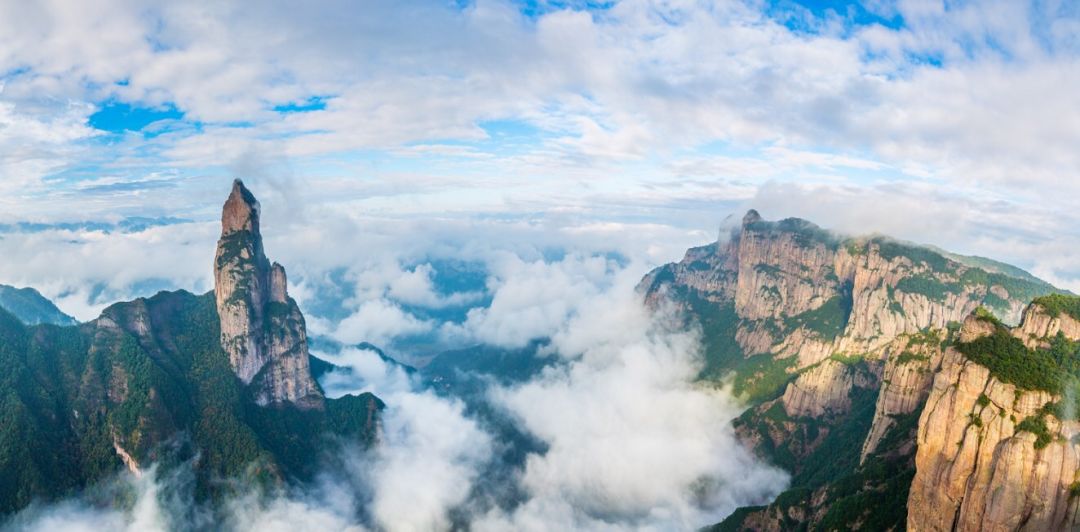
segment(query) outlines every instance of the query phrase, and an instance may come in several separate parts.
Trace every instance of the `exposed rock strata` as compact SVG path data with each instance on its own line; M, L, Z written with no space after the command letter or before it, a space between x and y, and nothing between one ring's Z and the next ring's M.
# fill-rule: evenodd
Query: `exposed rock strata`
M1020 326L1013 330L1013 335L1023 341L1027 346L1032 348L1047 345L1044 339L1056 336L1059 332L1071 340L1080 339L1080 322L1068 315L1063 313L1057 316L1051 316L1042 305L1033 304L1024 311Z
M864 373L855 371L851 366L835 360L827 360L800 374L787 388L782 398L782 403L787 414L792 417L799 417L803 416L814 417L843 414L851 409L850 391L854 387L870 388L875 382Z
M322 408L323 395L310 373L304 318L294 300L288 296L285 270L280 264L269 262L264 253L259 224L259 204L240 181L236 180L222 213L222 232L215 257L215 295L221 327L221 343L237 376L252 387L256 402L263 405L290 402L302 407Z
M655 305L673 291L692 292L702 300L719 303L731 302L739 319L734 337L746 356L769 352L778 357L797 357L792 372L811 366L835 353L879 355L895 338L929 329L945 329L950 323L961 321L981 304L991 305L1004 321L1016 324L1026 303L1025 294L1011 294L990 275L929 250L880 238L841 238L803 220L763 221L756 211L750 211L730 237L711 245L689 249L682 261L651 271L640 284L647 301ZM799 318L830 311L833 305L845 311L839 323L809 324ZM1052 291L1051 286L1024 280L1027 292Z
M976 530L1068 530L1080 526L1077 516L1077 499L1071 495L1080 467L1080 448L1073 439L1080 433L1080 424L1074 421L1062 422L1052 415L1039 412L1047 404L1061 399L1043 391L1023 390L994 378L988 369L967 359L954 349L949 349L937 374L919 422L917 439L916 470L908 500L908 529L913 531ZM1019 423L1028 418L1043 416L1051 439L1043 448L1036 445L1037 436L1031 432L1018 430ZM982 329L976 318L965 321L965 328ZM977 337L979 332L965 330L965 338Z
M928 395L934 376L942 361L942 352L941 345L936 335L903 336L894 341L886 351L886 360L881 388L877 398L873 423L863 445L860 457L860 464L864 463L869 455L877 450L881 438L895 425L898 417L915 413L924 403Z
M757 382L772 389L755 391L753 406L734 423L741 440L795 474L793 489L781 503L743 514L745 528L766 529L820 523L838 497L848 497L846 505L907 489L915 461L915 431L923 439L929 404L941 401L938 381L960 364L973 364L945 347L953 340L969 341L972 337L993 331L993 325L970 322L958 332L953 327L984 306L1006 323L1022 323L1013 333L1031 347L1044 346L1058 331L1071 338L1080 338L1080 321L1024 307L1036 296L1052 293L1056 289L1019 270L982 259L954 255L881 237L843 238L797 218L770 223L751 210L727 239L689 250L681 262L660 267L645 277L640 286L648 304L668 300L702 323L707 361L714 367L733 369L743 390ZM979 504L947 490L940 508L957 501L958 529L997 530L1072 525L1071 502L1060 500L1074 479L1063 472L1077 469L1073 447L1061 446L1074 431L1069 424L1050 422L1050 429L1064 439L1034 450L1030 433L1001 428L986 439L988 457L1000 453L1025 465L1005 467L1012 462L997 462L974 474L961 464L952 475L986 480L971 487ZM941 424L978 426L989 432L1002 416L1000 408L994 420L979 418L985 413L962 409L942 415ZM829 471L834 481L843 476L852 482L841 495L819 484L821 464L830 462L833 452L841 465ZM855 518L847 526L871 522L875 516L843 508ZM1024 405L1003 405L1020 419L1029 413ZM903 526L905 515L890 513L886 526ZM987 479L1002 490L987 490ZM1016 523L1005 512L1021 516ZM804 469L805 460L818 465ZM1049 502L1036 508L1040 497Z

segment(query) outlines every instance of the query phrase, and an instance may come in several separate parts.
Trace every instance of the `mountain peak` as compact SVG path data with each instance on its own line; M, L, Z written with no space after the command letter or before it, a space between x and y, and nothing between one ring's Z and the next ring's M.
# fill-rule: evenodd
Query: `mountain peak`
M298 306L288 295L285 269L279 264L270 262L265 255L259 230L259 203L238 178L223 208L222 231L215 258L215 295L221 327L221 345L228 355L233 369L241 381L255 388L256 401L260 404L291 402L303 407L322 408L323 398L310 373L305 323Z
M749 209L742 219L742 225L745 226L762 220L762 218L758 212L754 209Z
M240 179L235 179L229 196L223 207L222 218L222 235L240 231L247 231L257 234L259 233L259 217L260 205L252 193L248 190Z

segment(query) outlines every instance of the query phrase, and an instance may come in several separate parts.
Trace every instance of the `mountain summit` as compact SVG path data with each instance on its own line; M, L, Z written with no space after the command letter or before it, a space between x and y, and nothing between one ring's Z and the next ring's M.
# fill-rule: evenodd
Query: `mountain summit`
M1077 494L1080 490L1080 406L1080 300L1015 267L883 237L846 237L796 218L768 222L752 209L727 239L689 250L682 262L665 265L646 275L639 287L650 305L676 309L702 332L705 380L729 384L750 406L734 423L737 437L760 456L792 473L790 488L767 506L741 508L711 530L1063 530L1080 528Z
M270 263L263 252L257 200L238 180L223 208L222 231L214 264L215 290L198 296L182 290L110 305L97 319L71 326L27 325L0 306L0 518L37 500L46 502L96 485L123 467L138 472L158 463L159 471L184 463L192 464L196 499L222 500L237 480L241 485L311 480L328 448L346 441L364 448L375 442L382 403L370 393L326 399L311 373L304 318L294 300L287 295L284 267Z
M286 272L280 264L271 264L265 255L259 225L259 203L238 178L222 210L222 233L217 245L214 266L216 304L221 324L221 343L237 376L245 383L255 385L255 401L261 405L291 401L304 408L323 408L323 396L310 374L305 322L297 304L287 293Z

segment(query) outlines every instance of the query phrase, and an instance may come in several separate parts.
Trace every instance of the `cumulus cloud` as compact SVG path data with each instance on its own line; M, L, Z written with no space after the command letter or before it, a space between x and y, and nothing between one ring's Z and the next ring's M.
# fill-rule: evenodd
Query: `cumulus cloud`
M49 229L40 231L0 233L0 248L6 260L0 266L0 282L18 286L31 286L57 302L61 309L81 320L94 319L107 304L139 296L149 296L162 289L185 288L200 293L212 288L212 262L217 231L215 224L185 224L154 227L135 232L116 231Z
M409 270L403 271L399 276L391 281L389 285L389 295L397 301L429 308L442 308L450 306L460 306L475 302L483 297L483 292L472 291L441 294L437 292L432 279L434 271L430 264L420 264Z
M60 3L4 5L0 19L6 39L0 50L5 87L0 97L1 146L32 146L3 152L27 161L49 162L48 170L16 171L16 160L4 165L10 175L40 183L56 164L75 170L49 180L50 190L5 205L20 217L70 217L73 204L102 216L121 207L189 209L205 195L208 179L234 171L293 174L336 198L362 198L366 209L488 213L589 212L603 217L646 216L672 224L703 191L700 187L658 194L652 183L678 184L688 168L745 199L764 178L797 181L917 180L934 188L974 192L988 187L1032 215L1045 208L1065 213L1077 188L1066 176L1077 166L1077 40L1074 35L1080 15L1069 2L876 2L867 9L891 24L856 23L848 13L798 11L787 18L754 2L621 1L598 10L548 7L527 15L511 3L495 0L458 4L347 2L329 0L299 14L274 2L196 6L117 1L94 13ZM124 135L90 146L84 118L109 99L149 106L173 104L199 127L177 127L155 135ZM152 174L176 174L180 191L148 190L107 194L58 196L57 191L92 177L139 183ZM275 106L305 104L314 97L322 108L280 114ZM509 137L498 128L504 123L528 133Z

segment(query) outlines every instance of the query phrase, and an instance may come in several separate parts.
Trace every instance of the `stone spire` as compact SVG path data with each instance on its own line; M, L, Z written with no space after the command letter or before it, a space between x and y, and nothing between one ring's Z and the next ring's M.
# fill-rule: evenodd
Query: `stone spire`
M215 295L221 328L221 344L236 375L253 388L255 400L260 404L292 402L302 407L322 408L324 399L310 372L304 319L295 302L287 293L285 269L277 263L271 264L264 253L259 223L259 203L238 178L222 210L222 232L215 258Z

